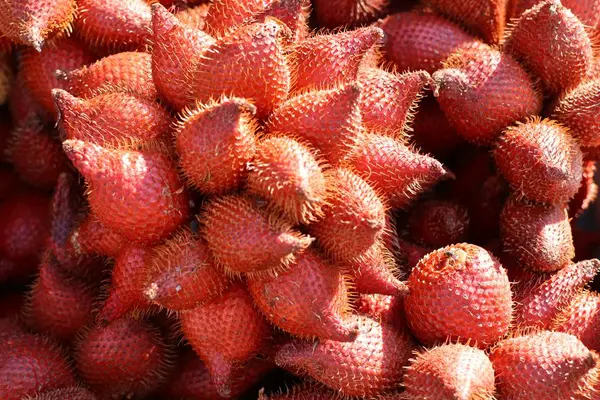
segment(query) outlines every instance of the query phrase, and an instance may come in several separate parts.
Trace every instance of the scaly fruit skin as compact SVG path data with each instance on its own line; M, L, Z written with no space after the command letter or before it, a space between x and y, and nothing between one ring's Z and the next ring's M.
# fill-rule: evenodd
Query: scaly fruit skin
M253 160L249 163L248 186L248 191L267 199L274 204L294 223L310 224L323 216L322 208L327 196L325 175L322 170L323 164L312 149L300 142L285 136L270 136L260 141L257 145Z
M291 265L288 270L276 276L265 276L248 279L248 289L257 307L271 323L284 331L301 338L312 338L327 339L339 341L352 341L356 336L356 329L346 321L350 308L348 296L348 285L341 272L314 251L309 249L297 258L296 262Z
M90 98L102 93L111 92L125 92L149 100L155 100L158 96L157 90L152 77L152 54L141 52L122 52L105 57L88 66L73 70L60 75L63 80L67 82L64 88L68 90L72 95L82 98Z
M252 299L244 287L239 283L234 285L220 297L189 311L185 311L180 314L182 332L187 340L194 350L207 365L218 393L225 398L231 395L232 377L236 366L249 360L252 356L260 351L270 333L270 329L267 323L255 308Z
M467 140L476 144L489 144L500 135L503 129L514 122L523 120L540 112L542 105L542 97L527 73L511 56L489 46L483 44L467 49L462 49L448 58L444 63L444 68L432 74L434 95L448 119L460 135Z
M43 332L65 342L71 340L79 329L84 326L90 321L94 307L95 294L93 290L82 283L68 276L60 271L60 267L55 257L51 253L45 255L39 270L39 274L28 296L28 301L25 306L23 315L29 325L39 332Z
M440 162L431 157L414 152L402 142L393 138L377 134L366 134L360 136L343 160L342 165L349 167L370 184L377 192L382 194L390 206L396 208L403 208L407 206L421 194L429 190L440 180L454 176Z
M91 327L88 331L83 333L74 346L74 358L77 371L83 382L97 393L107 397L118 398L143 398L161 385L164 381L173 352L161 337L159 330L145 322L122 317L103 327Z
M368 294L359 293L358 297L355 303L355 307L358 314L367 316L375 320L391 325L401 332L407 328L404 310L404 298L396 295Z
M276 393L264 394L264 388L261 388L258 394L258 400L327 400L339 398L339 394L332 390L313 383L309 383L305 384L299 384L288 389L286 385L286 391L281 390Z
M428 399L451 400L459 399L463 400L474 399L493 399L495 391L494 369L488 357L482 350L461 344L445 344L419 353L408 367L403 384L405 388L405 399L409 400Z
M189 185L208 195L223 194L234 191L242 185L246 179L248 162L252 161L255 151L255 133L257 128L255 118L256 108L245 99L237 98L223 98L205 105L198 104L195 108L186 110L180 115L175 134L175 145L179 158L179 165Z
M382 236L386 220L386 207L374 189L364 180L349 169L339 168L327 172L327 184L328 196L323 209L324 217L310 226L310 231L321 245L334 260L347 261L359 257L379 240Z
M26 400L97 400L96 395L84 388L73 386L66 388L58 389L45 392L34 397L27 397Z
M355 83L333 89L311 91L289 99L279 106L270 116L266 125L267 133L282 134L305 141L321 153L326 161L332 165L338 163L359 136L362 128L359 102L361 90Z
M324 27L332 29L340 27L350 27L369 24L374 21L379 17L384 15L391 1L389 0L313 0L313 11L318 25Z
M558 313L550 326L550 330L568 333L578 337L587 348L596 351L600 351L600 337L596 334L600 329L600 295L595 292L582 291L573 298L571 302Z
M579 339L566 333L542 331L537 333L506 339L498 343L491 351L490 356L497 378L497 389L500 395L515 400L540 400L549 398L572 399L583 399L592 394L591 385L595 382L597 373L597 357L584 346Z
M259 209L251 198L238 196L225 196L214 200L207 205L199 220L203 227L203 235L216 260L228 273L235 274L245 273L252 274L270 273L280 270L294 260L297 253L301 253L312 243L313 239L292 229L292 224L275 213Z
M38 115L44 115L45 112L42 107L35 98L26 84L25 67L20 67L12 85L10 95L8 99L8 110L12 119L12 125L17 125L29 117L31 113Z
M584 157L583 168L583 174L580 187L577 193L569 203L569 209L568 213L570 218L577 218L585 212L590 206L594 204L598 194L598 186L594 180L596 172L596 160L586 160Z
M66 140L63 144L64 151L85 178L89 186L88 197L92 211L104 225L130 240L139 243L151 243L159 240L177 229L187 218L189 213L188 194L183 188L173 164L168 156L159 151L141 150L142 151L113 149L78 140Z
M48 113L54 118L58 117L51 92L53 88L67 89L68 85L65 81L58 78L56 74L57 70L67 73L71 71L93 62L94 58L86 48L76 40L71 38L55 40L51 45L45 46L41 53L30 48L23 49L21 57L20 72L22 74L24 83L30 94L43 108Z
M249 99L256 107L258 118L264 118L280 103L288 96L290 85L290 73L286 56L284 52L282 41L287 29L282 23L275 19L267 18L264 23L257 23L247 26L243 26L230 34L218 40L214 45L209 48L195 68L191 81L194 86L194 96L198 102L204 103L221 95L236 96Z
M407 320L411 330L420 341L426 344L432 344L442 342L447 339L476 342L477 346L484 348L493 343L507 333L512 319L512 303L510 284L506 272L495 257L479 246L464 243L449 246L432 252L422 259L412 271L408 281L410 293L405 299L405 308Z
M146 298L162 307L172 310L179 311L193 308L199 304L209 301L220 295L228 285L228 280L216 266L205 242L194 237L190 230L183 230L164 243L154 248L147 257L145 270L144 291Z
M504 252L522 268L527 268L539 272L551 272L559 270L568 265L575 255L570 222L565 208L561 206L536 203L523 199L519 199L514 196L507 200L500 217L501 234Z
M8 400L20 400L24 397L48 390L76 385L76 381L64 351L46 337L27 334L16 334L11 336L0 337L0 344L4 350L0 354L0 398Z
M78 214L82 208L83 198L80 193L79 183L74 176L65 173L61 173L58 178L52 199L51 212L51 222L50 243L49 248L57 259L58 263L64 266L72 263L71 255L66 251L69 244L69 240L70 236L77 224Z
M38 0L4 0L0 12L0 33L14 42L20 44L33 47L37 52L41 51L44 42L54 36L64 33L68 34L71 29L71 24L74 18L77 7L75 0L48 0L41 2Z
M339 342L331 340L318 341L314 343L294 341L283 346L278 352L275 359L276 363L281 367L310 377L345 395L352 396L373 396L390 391L398 387L404 374L403 367L407 363L414 345L407 333L397 331L394 327L363 316L356 316L356 321L359 327L359 333L355 340L350 342Z
M586 76L593 63L593 50L591 41L587 34L584 26L570 10L561 4L560 0L549 0L539 3L528 11L524 12L509 33L504 46L505 50L514 54L523 61L529 70L541 79L544 86L549 93L557 93L576 87Z
M548 328L559 311L568 305L576 294L588 283L593 279L600 269L600 262L597 258L570 265L551 275L546 274L541 276L525 272L517 278L518 282L514 287L515 313L515 325L521 327Z
M237 27L242 26L253 20L256 15L272 4L275 0L215 0L208 11L205 21L207 32L215 36L223 36L233 30Z
M570 134L586 146L593 147L600 146L600 124L595 117L600 111L600 76L599 78L585 82L563 96L558 103L552 112L551 117L569 129Z
M356 290L360 293L375 293L393 295L403 295L407 294L408 290L407 286L402 282L398 280L398 273L393 254L385 245L382 239L374 244L358 257L348 262L349 272L353 279L353 283Z
M144 99L125 93L104 93L90 99L80 99L61 89L53 89L52 94L59 112L59 125L65 139L78 139L102 145L119 145L128 140L144 142L159 139L168 132L171 121L171 116L165 108L156 102Z
M92 255L101 255L110 257L114 257L126 246L126 239L119 234L103 225L94 214L89 213L85 218L76 228L72 233L69 239L68 250L73 252L75 256Z
M215 43L215 39L201 30L179 21L177 17L168 12L163 6L156 4L152 6L153 41L152 52L152 71L153 79L157 89L161 96L177 109L181 109L189 103L192 98L193 87L186 81L192 74L201 57L206 50Z
M7 103L15 80L15 76L12 65L12 58L9 54L0 52L0 105L3 105Z
M465 241L468 233L469 223L469 218L467 210L458 203L444 200L429 200L415 207L409 218L408 224L408 228L411 239L427 246L437 248Z
M94 47L116 49L125 49L142 48L149 42L152 33L151 26L151 11L147 1L141 0L77 0L80 11L74 23L75 31L89 46Z
M184 9L177 11L175 15L179 21L190 27L195 28L200 30L204 30L206 25L205 20L211 5L210 3L204 3L194 6Z
M590 28L594 31L597 30L600 19L600 3L596 0L588 0L584 1L578 0L561 0L562 5L571 10L574 15L588 28ZM512 13L512 17L517 18L524 12L539 3L539 0L513 0L514 6Z
M506 179L513 190L531 200L535 201L558 204L565 203L577 193L581 182L582 170L582 154L578 144L569 134L567 129L550 120L542 120L535 118L525 123L520 123L505 130L503 135L499 140L493 153L498 169ZM522 171L528 171L525 175Z
M326 35L317 35L306 39L292 46L290 56L293 61L292 75L293 89L296 93L304 91L308 89L327 88L342 84L348 84L356 80L360 68L368 53L379 42L383 39L385 33L378 27L367 27L355 30Z

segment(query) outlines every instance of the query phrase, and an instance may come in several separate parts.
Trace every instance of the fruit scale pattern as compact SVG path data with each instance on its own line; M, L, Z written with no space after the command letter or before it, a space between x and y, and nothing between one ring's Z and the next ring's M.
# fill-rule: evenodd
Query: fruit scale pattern
M600 260L600 215L595 174L600 145L600 67L598 49L600 0L0 0L0 400L186 399L190 400L245 399L276 400L362 399L381 400L600 400Z

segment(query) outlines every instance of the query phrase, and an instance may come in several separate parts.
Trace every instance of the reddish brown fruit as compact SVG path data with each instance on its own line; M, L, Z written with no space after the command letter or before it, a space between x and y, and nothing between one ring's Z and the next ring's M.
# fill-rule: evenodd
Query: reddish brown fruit
M591 352L576 337L564 333L543 331L536 333L507 339L498 343L492 350L490 356L497 378L497 390L501 396L517 400L526 399L537 400L546 399L550 396L557 398L585 399L592 394L591 387L597 379L597 356Z
M248 279L248 288L256 306L260 309L268 320L279 328L298 337L309 338L329 339L339 341L350 341L356 339L356 327L349 323L347 319L350 308L348 296L349 287L342 273L312 250L306 250L288 270L276 276L266 276Z
M574 15L587 27L593 30L597 30L600 20L600 2L597 0L560 0L563 6L571 10ZM519 17L522 13L531 8L540 2L540 0L514 0L514 10L511 15L514 17Z
M11 118L9 114L5 112L0 112L0 162L7 162L6 150L8 146L8 141L12 131L15 118Z
M270 136L258 143L254 157L249 166L248 191L267 199L281 210L292 222L308 224L322 217L322 209L327 195L326 190L326 180L322 170L323 164L317 157L311 148L291 138L284 136Z
M410 329L420 341L426 344L432 344L442 342L448 338L463 341L472 340L480 347L484 348L499 339L507 333L512 319L512 302L510 284L505 270L495 258L483 248L469 244L457 244L434 251L421 260L411 273L408 282L410 293L405 299L406 316Z
M318 341L314 343L295 341L283 346L279 351L275 360L279 366L297 373L308 376L348 396L373 396L394 389L399 385L404 374L403 367L407 362L413 347L412 341L406 333L397 331L391 326L377 322L367 317L355 317L359 327L358 337L353 342L339 342L331 340Z
M551 330L568 333L573 335L580 339L585 346L592 350L600 351L600 338L597 334L600 328L600 295L595 292L582 291L572 299L572 301L557 314L551 325Z
M331 29L341 27L350 27L369 24L385 14L390 3L390 0L313 0L314 15L319 26Z
M399 331L404 331L406 328L406 322L404 310L404 298L396 295L368 294L364 294L360 293L356 302L356 309L359 314L365 315L373 319L393 326Z
M19 175L14 171L4 167L0 167L0 201L10 197L14 192L20 191L23 185L23 183L20 179Z
M15 43L33 47L38 53L48 38L61 34L70 32L72 23L77 7L75 0L52 0L41 2L37 0L3 0L0 12L0 33Z
M528 69L541 79L547 91L551 93L556 93L573 88L579 84L586 76L593 63L593 50L591 41L587 34L584 26L575 15L558 0L548 0L538 4L521 15L506 39L505 46L506 51L513 53L524 62Z
M89 98L107 92L125 92L149 100L155 100L158 95L152 76L152 54L141 52L122 52L105 57L90 65L65 73L58 74L62 80L68 82L64 85L74 97Z
M142 151L112 149L78 140L66 140L63 144L64 151L85 178L89 186L88 197L92 211L105 226L128 239L138 243L149 243L157 241L176 230L187 218L189 213L188 194L183 188L173 164L168 156L159 151L141 150Z
M328 163L337 164L353 143L359 137L361 130L361 116L359 107L360 87L353 84L334 89L308 92L290 99L285 102L270 115L266 128L269 133L282 134L305 141L319 151Z
M306 384L301 384L288 389L286 386L286 391L281 390L276 393L272 393L267 396L264 392L264 388L261 388L258 394L258 400L326 400L338 398L340 397L338 393L327 388L313 383Z
M165 135L169 129L171 119L170 115L164 107L155 102L124 93L111 93L101 94L90 99L80 99L61 89L54 89L52 93L59 112L59 122L63 135L67 139L78 139L102 145L118 145L128 140L141 141L141 142L155 140Z
M308 20L311 9L311 2L308 0L275 0L261 13L255 17L257 21L263 21L269 17L277 19L284 23L291 32L290 36L285 43L296 43L309 35Z
M193 88L188 81L200 59L206 50L215 43L215 39L202 31L198 28L190 26L181 20L180 12L175 16L168 12L163 6L156 4L152 6L153 20L152 74L157 89L161 96L176 108L180 109L187 105L193 97Z
M12 65L12 59L9 54L4 53L0 52L0 105L6 104L10 95L13 84L14 84L15 76Z
M194 6L177 11L175 14L178 20L190 27L202 30L206 29L205 28L205 20L211 5L210 3L205 3Z
M141 0L77 0L80 11L74 23L75 30L79 36L83 38L87 44L93 47L116 49L127 49L142 48L149 42L152 33L151 26L151 11L147 1Z
M57 76L56 71L61 71L67 73L90 63L94 60L92 56L86 48L74 39L68 38L64 38L53 42L51 46L47 46L40 52L30 48L23 49L20 67L24 83L30 94L43 108L48 113L55 119L57 115L54 102L50 91L55 88L66 89L69 85Z
M596 172L596 160L584 160L583 165L583 173L581 185L578 192L570 202L569 205L569 218L577 218L587 210L596 200L598 193L598 186L594 180Z
M474 399L489 400L494 399L495 387L494 369L488 357L482 350L460 344L445 344L419 353L407 369L403 384L405 388L405 399L409 400L432 399L448 400L463 399Z
M241 284L235 284L223 296L189 311L185 311L180 314L181 326L184 335L194 350L206 364L219 394L224 397L230 397L232 390L232 376L236 366L249 360L252 356L260 351L270 333L268 324L254 307L253 300Z
M182 112L175 133L175 144L179 157L179 165L189 184L204 194L223 194L234 191L244 183L247 173L247 166L254 156L255 148L255 133L258 127L254 118L257 109L245 99L235 98L223 98L219 101L203 105L198 104L195 108Z
M135 320L127 318L121 318L104 327L92 327L80 337L74 348L74 359L79 375L84 383L94 390L94 392L107 397L122 398L144 397L160 386L164 381L172 355L172 351L160 336L159 330L145 322Z
M572 136L579 140L580 143L591 147L600 146L600 124L595 118L600 110L600 78L585 82L563 96L558 103L552 112L551 117L568 128Z
M443 165L434 158L414 152L402 142L396 139L376 134L367 134L360 137L345 158L344 165L349 165L361 176L387 199L391 207L402 208L407 206L421 194L429 190L440 180L453 177L452 173L445 169Z
M404 295L408 293L408 289L406 285L397 278L399 272L396 267L394 258L390 251L386 248L382 242L377 242L357 258L349 262L350 272L352 276L355 289L360 293L374 293L394 295Z
M522 268L527 268L539 272L551 272L559 270L568 265L575 255L570 223L566 210L563 206L551 205L531 202L525 199L518 199L513 196L507 200L501 215L501 233L504 252Z
M399 255L398 257L403 265L403 270L408 276L421 259L434 250L430 248L425 247L400 239L399 242Z
M431 81L428 73L424 71L408 72L401 75L390 73L378 68L364 68L358 75L359 81L363 88L359 103L364 128L371 131L389 132L393 134L399 134L405 132L414 115L424 88Z
M73 386L68 388L60 389L53 390L45 392L34 397L27 397L26 400L97 400L96 395L84 388L78 387Z
M267 18L264 23L257 23L239 28L231 34L220 39L209 48L196 67L192 80L194 87L194 96L200 103L206 103L212 98L217 98L222 95L235 96L250 99L257 109L257 117L263 118L288 96L290 85L290 74L286 57L283 50L282 40L287 31L285 26L276 19Z
M522 273L517 284L514 288L514 297L516 306L515 319L515 324L520 327L548 328L554 318L560 310L568 305L576 294L593 279L600 269L600 260L592 259L569 265L552 275L546 274L540 276L532 273Z
M383 39L384 33L379 27L368 27L355 30L326 35L316 35L299 42L292 47L290 56L294 61L292 72L293 91L297 92L309 89L326 88L341 84L349 84L357 79L359 70L369 51Z
M50 248L52 252L57 259L59 264L63 265L72 263L72 256L68 250L70 236L77 224L77 218L83 203L83 199L79 192L79 185L75 178L65 172L59 175L53 196L51 214L52 215Z
M26 80L23 67L21 67L18 72L13 83L8 101L8 110L9 110L13 125L18 125L32 114L40 115L44 115L44 111L42 107L34 98L31 92L27 87Z
M511 56L489 46L482 44L468 49L463 49L446 59L444 68L432 74L434 95L451 124L456 128L457 132L467 140L477 144L489 144L498 137L506 126L540 113L542 105L542 97L527 73Z
M433 248L437 248L456 243L460 243L467 239L469 224L469 217L467 211L459 204L455 202L440 200L430 200L420 204L411 212L408 223L408 228L410 236L412 240Z
M72 386L76 384L75 378L64 353L62 349L45 337L27 334L17 334L12 336L0 337L0 344L4 350L0 353L0 398L8 400L20 400L24 397L49 390Z
M184 230L163 244L154 248L147 258L144 285L144 293L147 299L167 309L179 311L193 308L200 304L211 300L220 295L228 285L228 280L216 266L205 242L194 237L190 230Z
M507 128L498 142L493 154L499 170L506 179L513 190L533 201L561 204L566 202L576 194L579 188L582 174L582 154L576 141L569 135L568 130L552 121L535 118L528 122ZM523 175L524 170L529 172Z
M312 243L313 239L294 230L289 222L278 215L258 208L250 198L237 196L227 196L219 198L208 204L199 220L203 225L203 235L217 262L230 274L238 274L243 273L252 274L272 273L282 269L295 259L296 255L302 252Z

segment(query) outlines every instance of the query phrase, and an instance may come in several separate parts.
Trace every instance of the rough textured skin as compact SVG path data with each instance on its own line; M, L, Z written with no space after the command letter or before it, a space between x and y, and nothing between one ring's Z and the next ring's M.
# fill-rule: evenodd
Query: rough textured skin
M292 222L307 224L319 219L323 215L322 208L326 199L326 180L322 168L323 164L317 157L313 149L294 139L283 136L272 136L258 142L254 158L249 165L248 186L249 192L267 199L281 210Z
M123 92L154 101L158 95L152 76L152 54L141 52L122 52L105 57L90 65L66 73L60 76L67 82L66 89L74 96L82 98L91 98L101 93L112 92Z
M270 329L267 323L254 307L252 299L244 287L240 284L235 284L224 295L208 303L201 305L194 309L180 313L181 327L184 335L194 350L206 364L220 396L230 396L232 391L232 376L236 366L249 360L252 356L260 351L270 333Z
M193 28L196 28L201 30L205 30L205 20L209 9L211 5L210 3L204 3L198 5L183 9L176 12L175 15L181 22Z
M237 98L223 98L219 101L197 106L182 113L179 118L175 132L175 144L179 159L179 165L189 185L208 195L223 194L234 191L245 182L248 166L255 153L255 133L257 128L255 118L256 108L245 99Z
M175 231L189 215L188 194L183 188L173 164L169 157L161 152L146 150L126 150L112 149L77 140L66 140L63 144L63 150L86 179L88 186L88 198L91 209L103 225L132 241L139 243L148 243L155 242Z
M0 344L4 350L0 353L0 398L8 400L21 400L23 396L35 395L39 392L76 385L75 378L64 353L62 349L45 337L27 334L16 334L11 336L0 337Z
M277 214L258 208L252 199L248 197L232 196L217 198L207 205L199 220L203 226L202 233L217 262L229 273L236 274L244 273L253 274L270 273L281 269L294 260L296 255L304 250L312 243L313 239L292 229L292 225Z
M89 213L85 218L75 229L70 236L67 249L72 252L75 256L92 255L100 255L112 257L116 256L126 244L126 240L119 234L103 225L93 213Z
M495 387L493 364L482 350L461 344L446 344L419 353L411 363L407 370L403 384L405 388L405 399L410 400L434 399L445 400L479 400L494 399Z
M424 89L430 82L430 75L425 71L408 72L401 75L387 72L379 68L363 68L358 75L358 81L363 87L359 102L363 127L372 132L376 131L389 132L393 134L400 134L405 132L416 111Z
M347 263L350 268L349 272L353 279L353 283L356 290L360 293L375 293L393 295L402 295L407 294L408 290L407 286L402 282L398 280L398 273L394 258L390 250L388 250L382 241L378 241L369 248L358 257Z
M569 129L569 133L581 143L591 147L600 146L600 124L595 117L600 111L600 77L586 82L585 82L566 94L561 98L552 112L551 117Z
M490 356L497 378L497 389L500 395L515 400L542 400L550 397L565 399L584 399L591 395L591 386L597 378L597 356L592 353L574 336L565 333L543 331L507 339L498 343L492 350Z
M407 282L411 293L405 299L405 308L408 324L411 330L420 341L426 344L432 344L442 342L447 339L466 341L472 340L480 347L484 348L493 343L507 333L512 319L512 303L510 284L505 270L495 258L483 248L469 244L457 244L434 251L423 258L412 271Z
M33 95L26 84L26 77L24 72L25 68L24 67L20 67L12 85L10 96L8 99L8 109L13 125L17 125L29 117L31 113L35 113L39 115L45 115L42 106L35 100Z
M424 245L435 248L441 247L456 243L460 243L466 240L469 226L469 216L466 209L456 202L441 200L430 200L417 205L413 210L410 215L408 223L408 229L411 239Z
M357 316L356 320L359 327L358 337L353 342L340 342L329 340L319 341L314 343L294 341L283 346L276 355L275 361L279 366L294 372L306 375L348 396L372 396L392 390L398 387L404 374L403 366L407 364L413 344L409 336L403 331L398 331L390 325L380 323L367 317Z
M97 400L96 395L84 388L74 386L68 388L58 389L45 392L34 397L28 397L24 400Z
M8 38L15 43L33 47L36 51L40 51L46 40L56 35L64 33L69 33L76 10L77 6L75 0L3 0L0 9L0 34Z
M228 284L228 280L216 266L205 242L194 237L190 230L183 230L160 246L155 247L147 257L144 284L144 294L148 299L164 308L179 311L193 308L199 304L209 301L221 294Z
M12 60L8 53L0 53L0 105L3 105L7 103L9 98L15 77L12 65Z
M356 80L360 68L369 53L384 37L383 31L376 27L368 27L326 35L316 35L301 41L292 47L290 56L293 61L292 78L294 92L305 91L309 89L327 88L342 84L348 84Z
M78 373L84 383L93 389L95 393L108 397L119 398L143 398L160 386L164 382L168 365L171 361L172 351L161 337L159 330L145 322L135 320L127 318L121 318L104 327L92 327L82 335L75 345L73 355Z
M386 35L386 41L383 48L386 59L393 62L397 67L399 71L414 70L425 70L431 74L441 67L446 58L460 48L467 48L480 45L480 41L465 32L462 28L443 17L429 12L420 12L414 11L393 14L384 19L380 26Z
M582 291L573 298L571 302L558 313L551 325L550 330L568 333L573 335L580 339L585 346L591 350L600 351L600 338L597 333L600 329L600 295L596 292Z
M74 24L76 33L85 40L87 44L93 47L105 47L113 49L122 49L143 48L150 39L152 34L151 17L151 8L145 0L77 0L79 12Z
M22 75L24 84L32 98L42 106L44 110L54 118L57 116L56 110L51 91L53 88L67 89L68 83L58 78L55 72L59 70L66 73L73 70L80 68L87 64L91 63L94 59L87 49L77 41L71 38L55 40L51 45L45 46L43 50L39 52L31 48L24 48L21 54L20 72Z
M189 103L192 98L193 88L187 80L192 74L202 55L216 40L198 28L190 26L184 22L180 22L181 17L178 13L177 18L167 11L162 5L154 4L152 8L153 17L152 21L153 27L152 70L153 79L157 89L161 96L177 109L181 109Z
M342 397L339 394L325 387L319 385L317 384L309 383L307 384L301 384L290 388L285 391L281 390L276 393L264 394L264 388L259 391L258 396L258 400L329 400Z
M539 3L534 7L523 13L510 32L506 39L505 46L506 51L513 53L525 64L530 71L540 78L546 90L550 93L556 93L573 88L579 84L586 76L593 63L593 50L591 41L587 34L584 26L570 10L562 5L560 0L549 0Z
M542 105L542 97L527 73L511 56L489 46L482 44L468 49L463 49L448 58L444 64L444 68L434 73L432 86L434 95L448 119L460 135L469 141L478 144L489 144L498 137L505 127L540 112Z
M595 203L598 193L598 186L594 180L597 168L596 167L596 160L586 160L584 157L583 168L583 174L580 188L575 196L569 203L569 217L576 218L583 214L589 207Z
M540 276L532 273L523 273L517 279L518 283L514 286L515 314L515 325L522 327L548 328L554 318L561 309L567 306L578 292L593 279L600 269L600 262L597 258L569 265L552 275L546 274Z
M568 265L575 255L571 230L570 222L565 208L557 205L551 205L531 202L525 199L518 199L513 196L505 203L501 216L501 236L505 253L522 267L541 272L551 272L559 270Z
M535 118L526 123L520 124L507 128L499 140L493 153L498 168L511 187L516 193L534 201L559 204L566 202L576 194L579 188L583 172L582 167L582 154L576 141L569 135L568 130L552 121ZM529 171L523 175L524 170Z
M312 0L313 12L317 22L320 26L332 29L340 27L350 27L369 24L385 14L391 0Z
M407 206L421 194L429 190L440 180L454 176L441 163L432 157L414 152L402 142L396 139L382 135L374 134L365 134L360 137L345 157L343 165L349 166L360 176L364 179L376 190L384 196L391 207L398 208L403 208Z
M248 289L258 309L262 311L266 318L279 328L295 336L303 338L318 338L322 340L350 341L355 339L357 334L356 327L347 321L348 313L350 308L348 294L349 289L342 273L313 250L308 250L301 255L297 257L297 261L290 266L288 270L276 276L266 276L248 279Z
M67 139L78 139L102 145L119 145L129 140L144 142L161 138L168 132L171 121L171 116L165 108L156 102L119 92L102 94L90 99L80 99L61 89L56 89L51 92L60 115L59 124L63 136Z
M290 73L282 42L287 31L285 26L276 19L267 18L264 23L257 23L239 28L229 35L217 40L215 44L209 48L195 68L192 80L194 87L194 96L196 100L202 103L222 95L235 96L249 99L257 108L257 116L262 119L287 97L290 87Z
M265 127L268 133L279 133L305 141L319 151L328 163L332 165L338 163L343 156L350 148L355 140L359 137L361 129L361 117L359 105L361 90L357 84L351 84L333 89L311 91L289 99L279 106L270 116Z
M586 26L594 30L597 30L600 20L600 2L597 0L560 0L563 6L571 10L574 15ZM513 0L514 6L512 16L516 18L520 16L522 13L531 8L540 2L539 0Z
M72 261L72 255L68 250L70 236L78 222L78 217L83 204L83 198L80 193L79 182L72 175L65 173L60 173L52 198L51 213L51 226L49 247L61 266L71 266Z
M359 293L355 306L356 310L359 314L364 315L376 320L390 325L394 327L399 331L403 331L407 328L404 307L404 298L396 295L368 294Z

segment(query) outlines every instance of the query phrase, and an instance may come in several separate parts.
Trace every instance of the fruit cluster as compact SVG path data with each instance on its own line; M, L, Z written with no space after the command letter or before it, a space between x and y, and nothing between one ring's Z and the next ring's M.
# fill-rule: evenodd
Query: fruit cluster
M592 282L600 267L593 251L600 246L600 230L584 225L594 219L596 158L600 156L600 64L595 41L600 33L599 0L212 0L1 0L0 5L0 399L75 400L104 399L225 399L298 400L346 398L387 400L600 399L600 295Z

